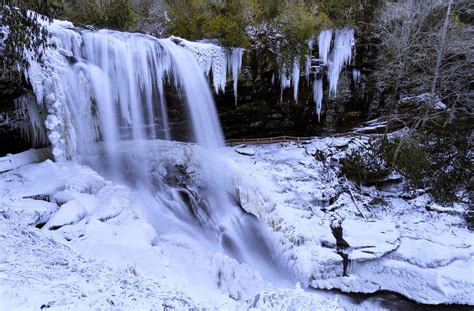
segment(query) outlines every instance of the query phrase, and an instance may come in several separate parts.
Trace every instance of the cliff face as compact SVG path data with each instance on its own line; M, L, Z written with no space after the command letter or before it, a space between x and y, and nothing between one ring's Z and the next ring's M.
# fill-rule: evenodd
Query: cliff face
M323 76L324 91L321 115L319 122L316 112L316 105L313 99L313 73L308 82L302 70L299 82L298 101L293 100L293 88L288 88L282 92L278 78L278 67L274 54L268 51L246 51L238 85L238 99L236 105L230 83L226 89L225 93L215 94L216 103L224 132L227 138L250 137L265 137L281 135L312 136L347 130L369 118L377 116L379 112L381 97L371 76L374 69L372 45L367 43L359 44L359 40L366 42L374 39L368 38L358 38L351 64L344 69L340 75L336 96L329 96L327 78ZM358 84L354 79L353 71L361 72Z
M31 145L25 138L25 136L22 130L25 123L30 121L26 119L16 110L14 100L27 92L28 86L19 78L17 74L12 74L7 71L2 71L0 74L0 157L8 153L16 153L28 149Z

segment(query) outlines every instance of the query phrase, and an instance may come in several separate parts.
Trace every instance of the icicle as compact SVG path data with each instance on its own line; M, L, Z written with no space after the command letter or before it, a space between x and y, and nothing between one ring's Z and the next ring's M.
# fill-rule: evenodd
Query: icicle
M285 89L289 88L291 85L291 78L289 78L286 70L283 66L280 71L280 90L281 92L280 97L280 101L282 101L283 97L283 93Z
M352 56L352 47L354 44L354 29L343 29L341 30L337 30L335 35L334 46L329 64L329 69L328 74L330 95L335 97L337 90L337 86L340 74L344 66L350 63Z
M327 63L329 51L331 46L332 36L333 31L331 30L323 30L318 37L318 47L319 57L322 61L323 63Z
M18 98L14 100L16 109L21 117L29 120L29 123L25 123L21 133L25 136L26 140L30 141L34 146L38 146L46 144L47 140L46 130L44 126L44 118L41 114L38 106L34 97L28 94Z
M307 81L309 81L311 72L311 63L312 53L314 42L314 37L311 37L308 41L308 45L309 51L307 57L306 55L305 72L305 76Z
M354 84L357 89L361 81L361 74L360 70L356 69L353 69L352 74Z
M237 95L238 81L239 75L241 71L242 62L243 50L242 48L233 48L231 54L231 59L230 64L233 82L233 87L235 100L235 104L237 104Z
M298 100L298 90L300 75L300 64L299 57L295 57L293 64L292 81L294 92L294 99L296 103Z
M316 111L318 118L318 122L320 122L320 116L322 107L323 93L323 83L321 78L317 79L315 79L313 85L313 98L316 105Z

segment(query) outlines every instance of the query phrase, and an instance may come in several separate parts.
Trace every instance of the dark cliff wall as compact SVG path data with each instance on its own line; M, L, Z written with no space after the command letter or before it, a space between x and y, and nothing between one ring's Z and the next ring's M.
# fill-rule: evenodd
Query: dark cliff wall
M244 55L243 66L238 85L238 100L236 106L232 87L232 83L228 83L225 94L215 94L216 103L224 132L227 138L254 137L265 137L282 135L311 136L334 132L345 131L380 113L380 101L381 97L378 93L376 81L373 81L372 74L375 69L373 64L376 39L369 37L359 37L353 52L354 56L350 65L343 70L340 77L336 96L329 98L327 78L323 78L324 90L324 95L320 122L318 120L313 99L312 87L313 75L307 82L302 69L302 75L299 82L299 92L298 101L293 100L293 87L281 92L278 77L278 66L275 59L275 55L268 51L247 51ZM352 69L361 70L362 76L360 84L354 83L352 76ZM274 84L271 77L275 77Z

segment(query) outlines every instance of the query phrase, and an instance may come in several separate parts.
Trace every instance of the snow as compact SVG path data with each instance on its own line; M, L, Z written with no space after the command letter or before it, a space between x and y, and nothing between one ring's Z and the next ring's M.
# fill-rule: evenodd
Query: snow
M276 289L274 285L263 279L259 272L247 264L243 264L212 248L204 248L190 236L180 235L167 227L157 228L149 222L147 213L140 205L140 194L125 185L115 184L106 180L88 167L70 162L48 162L27 165L0 175L0 217L4 218L0 223L0 288L2 308L10 310L38 308L43 305L50 306L53 310L103 308L162 308L162 306L228 309L245 308L259 308L269 304L273 296L278 295L282 300L273 304L300 306L319 305L337 308L337 301L317 295L308 295L300 289ZM176 145L164 142L161 161L186 161L187 153L191 151L198 157L199 152L185 145ZM187 164L197 170L194 178L201 178L198 165L200 160L193 160ZM33 228L36 224L43 229Z
M250 156L254 156L255 154L255 150L253 148L246 146L242 147L240 147L235 150L238 153L244 155Z
M47 161L42 163L26 165L0 175L0 214L3 218L0 239L2 270L0 277L2 301L8 309L28 308L48 303L57 309L107 307L111 298L115 306L126 308L138 300L142 307L158 306L166 300L178 305L219 308L305 308L338 309L346 303L293 287L272 284L251 265L240 263L212 246L206 247L194 237L173 230L171 224L154 224L140 202L149 200L128 186L111 183L88 167L69 162L57 163ZM425 211L425 205L430 201L426 194L407 201L389 192L384 198L388 207L365 208L374 195L385 195L375 189L362 190L353 187L356 200L366 210L367 219L358 216L354 203L332 163L344 154L344 150L362 142L355 137L315 139L307 144L284 143L271 145L223 148L220 156L209 158L223 179L218 186L235 196L244 210L256 216L268 227L270 237L276 248L277 264L297 281L316 288L371 293L382 289L397 292L423 303L455 303L472 304L473 234L460 225L462 221L459 215ZM161 142L148 147L161 150L154 166L150 168L159 179L167 175L170 165L184 165L190 179L188 185L199 184L206 174L202 162L207 156L205 150L192 145ZM340 224L343 229L343 237L350 247L344 250L351 261L347 276L343 276L343 263L331 231L333 224ZM237 153L236 149L251 150L251 156ZM324 154L324 162L314 158L318 151ZM27 275L30 283L20 282ZM41 230L31 227L44 224Z
M424 195L408 201L400 198L402 192L382 192L374 188L365 190L352 187L357 202L364 209L367 219L360 216L343 180L338 177L337 168L333 163L344 154L344 150L364 142L364 138L350 137L314 139L310 144L277 144L254 147L255 153L251 158L235 154L229 154L237 164L242 180L236 181L244 209L256 215L272 228L272 235L279 238L280 258L301 283L308 281L311 286L322 289L339 289L346 292L358 292L371 293L381 290L397 292L421 303L437 304L442 303L473 304L471 292L474 288L473 267L473 233L466 229L461 213L440 214L436 211L427 212L425 206L429 200ZM344 239L350 247L342 251L351 259L348 276L343 276L342 259L337 252L335 239L329 227L334 224L341 224ZM382 196L386 202L385 206L369 207L374 196ZM323 152L325 159L321 162L314 158L316 151Z
M31 149L20 153L14 154L9 154L3 157L0 157L0 172L11 170L26 164L43 161L51 157L51 150L48 148L44 148L40 149Z

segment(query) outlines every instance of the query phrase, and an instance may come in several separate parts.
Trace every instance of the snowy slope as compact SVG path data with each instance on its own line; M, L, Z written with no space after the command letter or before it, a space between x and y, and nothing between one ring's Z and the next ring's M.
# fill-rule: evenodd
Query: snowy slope
M347 149L361 143L365 138L328 138L315 140L308 144L283 143L266 146L251 146L251 156L242 155L243 147L229 148L228 156L232 158L237 177L236 182L244 208L266 222L273 230L273 235L278 236L282 254L290 268L298 277L301 282L308 282L312 287L324 289L336 288L348 292L360 292L371 293L380 290L387 290L397 292L421 303L437 304L441 303L474 304L474 234L466 229L462 214L452 215L427 211L426 207L431 201L427 194L410 199L402 199L403 193L395 188L390 192L379 191L375 188L358 188L338 176L337 161ZM331 227L342 226L344 239L350 246L344 251L352 262L348 269L348 276L343 276L343 259L337 252L335 238L331 232ZM316 150L325 156L324 162L316 159ZM383 204L375 203L374 198L383 199Z
M316 295L309 295L300 289L278 289L263 279L257 271L221 253L201 248L188 237L169 234L158 234L147 221L143 210L137 207L136 193L126 186L112 184L87 167L71 163L55 163L49 161L28 165L0 175L0 304L2 310L23 310L49 306L52 310L101 308L106 309L133 309L140 310L172 308L177 309L201 307L223 309L249 309L253 305L264 308L277 305L290 307L319 306L323 309L337 309L337 301Z
M307 292L294 286L295 282L321 289L339 288L343 291L371 293L380 290L395 291L421 303L446 303L473 304L473 234L466 229L460 216L425 211L430 197L423 195L410 199L401 199L401 193L380 191L374 188L357 188L339 177L335 161L359 141L355 138L323 138L302 145L289 143L247 147L223 148L220 153L211 157L204 148L192 145L150 141L149 171L155 178L166 179L173 165L186 172L188 187L199 187L206 175L218 172L221 179L217 186L232 194L242 208L258 217L267 226L280 270L291 276L287 285L272 283L260 269L237 261L211 245L207 246L194 235L172 230L170 222L155 223L142 204L150 199L129 186L112 183L88 167L68 162L62 163L46 162L24 166L0 175L0 301L7 310L36 308L44 304L59 309L119 308L150 309L170 305L178 308L191 306L224 309L247 309L252 307L266 309L317 309L326 310L348 305L347 300ZM351 261L344 277L343 260L336 247L337 241L331 229L340 225L343 229L343 238L350 245L345 251ZM315 160L316 149L325 154L325 161ZM374 204L372 199L384 198L385 204ZM209 171L206 161L214 168Z

